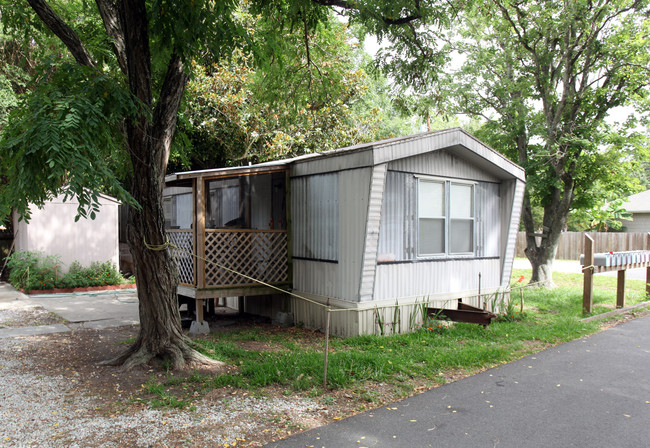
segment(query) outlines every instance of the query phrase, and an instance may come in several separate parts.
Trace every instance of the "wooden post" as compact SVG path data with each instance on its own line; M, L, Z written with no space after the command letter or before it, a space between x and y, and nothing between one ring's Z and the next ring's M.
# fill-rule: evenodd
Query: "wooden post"
M594 270L593 266L594 260L594 241L588 234L584 234L584 247L583 276L583 315L590 314L593 310L593 274Z
M327 301L326 316L325 341L324 366L324 370L323 387L326 391L327 387L327 378L328 360L329 344L330 322L331 311L330 308L330 301L328 297Z
M196 314L197 322L202 323L204 322L204 300L202 299L196 299Z
M626 271L624 269L618 271L617 280L617 293L616 308L623 308L625 301L625 275Z
M616 308L623 308L625 305L625 269L621 269L618 273L616 284Z
M196 225L195 229L196 235L196 249L198 257L197 262L197 271L196 276L198 289L205 288L205 262L204 258L206 257L205 248L205 191L204 186L205 182L203 178L200 177L196 179Z

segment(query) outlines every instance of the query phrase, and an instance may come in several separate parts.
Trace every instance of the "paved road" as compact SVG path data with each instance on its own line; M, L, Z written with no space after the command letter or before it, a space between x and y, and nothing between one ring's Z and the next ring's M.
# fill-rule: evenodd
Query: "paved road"
M501 448L544 447L636 448L650 446L650 316L625 323L589 337L558 346L520 360L432 390L391 405L355 416L266 446L270 448L293 448L316 447L338 448L353 447L413 448L424 447L497 447Z

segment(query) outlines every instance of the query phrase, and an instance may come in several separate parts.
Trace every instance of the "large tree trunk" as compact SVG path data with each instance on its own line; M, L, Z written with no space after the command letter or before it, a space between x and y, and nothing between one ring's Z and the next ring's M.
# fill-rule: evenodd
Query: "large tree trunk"
M536 228L532 213L532 207L529 195L527 191L524 196L524 205L523 216L527 245L525 253L531 264L532 270L531 285L552 289L556 286L553 281L552 268L561 234L566 225L574 195L572 180L568 180L563 190L551 186L550 202L544 209L544 215L541 229ZM535 238L541 238L539 245Z
M173 368L179 368L189 361L214 364L220 364L192 349L182 331L176 291L177 284L175 263L165 245L166 239L162 198L165 171L172 137L176 126L177 113L188 77L183 70L183 65L179 57L172 54L153 115L149 113L152 107L151 71L146 6L143 0L123 0L119 7L120 17L124 34L128 77L130 91L140 102L142 109L137 119L125 121L127 144L133 168L131 194L140 205L140 209L133 209L129 215L127 235L134 264L139 299L140 333L136 341L125 353L107 363L129 368L147 362L153 358L161 358L170 361Z

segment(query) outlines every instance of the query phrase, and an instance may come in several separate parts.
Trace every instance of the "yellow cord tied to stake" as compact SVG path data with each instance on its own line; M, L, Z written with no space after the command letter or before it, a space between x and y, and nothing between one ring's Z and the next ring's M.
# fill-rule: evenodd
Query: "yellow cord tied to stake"
M176 246L170 242L168 235L166 238L166 242L160 245L153 245L149 244L145 239L144 241L145 247L150 250L155 251L161 251L169 248L180 249Z
M326 308L330 311L355 311L357 310L339 309L333 309L329 306L307 298L292 292L267 283L261 280L252 277L200 256L181 248L170 242L169 238L167 235L166 242L160 245L152 245L144 241L146 248L153 251L161 251L167 249L173 249L191 256L197 259L199 259L205 262L245 278L254 282L300 299L321 307Z

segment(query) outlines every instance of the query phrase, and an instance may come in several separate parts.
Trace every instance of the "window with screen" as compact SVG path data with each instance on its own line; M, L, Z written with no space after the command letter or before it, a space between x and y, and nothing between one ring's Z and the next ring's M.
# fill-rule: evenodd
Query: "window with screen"
M474 210L474 185L469 183L463 183L444 180L422 178L418 180L418 257L453 255L465 255L474 253L474 229L475 225Z

